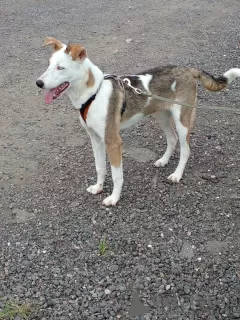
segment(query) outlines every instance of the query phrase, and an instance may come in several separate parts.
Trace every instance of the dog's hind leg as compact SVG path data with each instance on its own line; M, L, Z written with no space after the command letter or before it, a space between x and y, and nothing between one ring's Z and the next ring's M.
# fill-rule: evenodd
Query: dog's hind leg
M179 182L182 177L184 170L190 154L189 142L190 132L191 123L193 122L192 117L192 112L195 112L195 110L188 110L185 114L181 110L181 106L177 105L173 105L175 106L171 109L176 128L179 137L180 149L180 159L177 167L174 173L167 178L173 182Z
M178 139L172 124L172 115L169 111L165 110L167 111L158 111L155 115L156 119L160 124L160 125L166 136L167 142L167 148L163 156L153 164L157 167L162 167L166 165L174 151Z
M102 192L106 173L106 150L104 141L98 136L97 135L93 133L89 134L91 139L92 147L95 159L95 163L97 175L97 183L87 188L87 191L92 194L97 194L101 192Z

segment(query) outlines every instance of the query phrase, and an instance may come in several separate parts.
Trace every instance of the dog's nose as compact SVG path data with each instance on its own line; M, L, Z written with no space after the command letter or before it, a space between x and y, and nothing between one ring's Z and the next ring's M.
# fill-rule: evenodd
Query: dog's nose
M39 88L43 88L44 84L45 83L41 80L37 80L36 83L36 84Z

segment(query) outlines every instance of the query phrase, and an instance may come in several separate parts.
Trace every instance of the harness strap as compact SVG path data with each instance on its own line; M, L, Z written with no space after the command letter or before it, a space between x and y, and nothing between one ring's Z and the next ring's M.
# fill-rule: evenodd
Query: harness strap
M126 109L126 100L124 100L122 105L121 112L121 116L122 116Z
M87 117L88 111L92 103L96 97L97 94L101 86L100 84L100 86L95 94L92 96L83 104L82 105L79 111L80 111L80 114L85 123L86 123L86 119ZM126 98L125 89L124 91L124 99L121 110L121 116L122 116L126 109ZM105 74L104 79L110 79L119 80L119 77L112 75L106 75ZM121 84L122 88L124 88L122 82Z
M122 89L124 93L124 98L121 110L121 116L122 116L126 109L126 92L124 86L124 81L118 76L111 74L105 74L104 77L104 79L112 79L118 82L118 83Z
M89 109L91 105L91 104L95 98L97 93L92 96L83 104L82 105L79 111L80 111L80 114L85 123L86 123L87 114Z

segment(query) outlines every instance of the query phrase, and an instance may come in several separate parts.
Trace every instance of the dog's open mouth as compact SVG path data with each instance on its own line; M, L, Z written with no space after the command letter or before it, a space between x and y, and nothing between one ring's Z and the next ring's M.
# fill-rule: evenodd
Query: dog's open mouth
M68 88L69 84L69 82L65 82L61 84L55 88L52 89L47 92L45 96L45 101L48 105L49 104L55 99L60 96L60 94Z

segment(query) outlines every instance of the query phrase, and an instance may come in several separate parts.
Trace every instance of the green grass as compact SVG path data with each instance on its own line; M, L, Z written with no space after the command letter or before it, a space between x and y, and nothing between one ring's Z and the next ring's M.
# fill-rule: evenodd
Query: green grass
M22 319L28 319L29 314L30 316L31 311L29 306L25 304L19 305L12 301L7 301L2 308L2 311L0 311L0 320L14 320L16 316L18 316Z
M100 241L99 246L99 253L101 256L106 254L106 252L108 248L107 246L106 239L104 236Z

